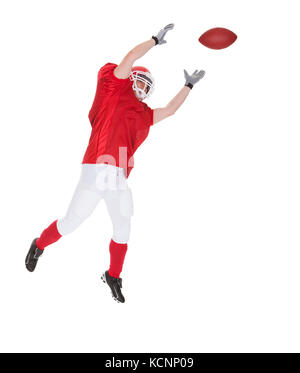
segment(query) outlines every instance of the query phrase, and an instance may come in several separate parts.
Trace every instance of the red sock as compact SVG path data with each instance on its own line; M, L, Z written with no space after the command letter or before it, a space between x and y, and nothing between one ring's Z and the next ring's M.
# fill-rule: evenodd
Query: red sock
M127 244L123 244L117 243L112 240L111 240L109 248L110 254L110 262L109 275L114 277L119 278L123 265L127 249Z
M47 228L43 231L40 237L36 240L36 244L38 248L42 250L47 246L57 241L61 236L57 229L57 220L56 220Z

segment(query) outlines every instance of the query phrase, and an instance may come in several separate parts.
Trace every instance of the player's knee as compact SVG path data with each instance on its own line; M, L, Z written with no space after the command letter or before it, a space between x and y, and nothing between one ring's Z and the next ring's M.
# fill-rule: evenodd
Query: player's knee
M123 226L116 227L114 228L113 235L113 239L116 243L120 243L123 244L128 242L129 241L130 233L130 222L127 223L122 225Z
M68 214L63 218L57 221L57 228L60 234L63 236L71 233L79 227L81 223L85 220L85 217L80 217L74 214Z

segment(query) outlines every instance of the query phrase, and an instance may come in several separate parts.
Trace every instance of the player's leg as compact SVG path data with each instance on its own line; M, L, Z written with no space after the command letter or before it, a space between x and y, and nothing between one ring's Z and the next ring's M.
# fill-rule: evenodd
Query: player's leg
M102 196L98 191L90 189L88 185L81 181L77 187L65 216L57 221L57 229L60 235L64 236L71 233L81 225L92 213L100 200Z
M122 270L124 260L127 249L127 244L129 240L131 223L131 217L133 213L133 208L131 191L129 188L121 191L110 192L106 194L105 201L113 226L113 233L110 245L110 265L109 272L112 277L119 277Z
M66 214L63 218L55 221L43 231L39 238L33 240L32 244L28 253L25 261L27 269L32 272L35 268L39 257L43 252L44 248L55 242L63 236L72 232L88 217L89 217L97 205L102 196L102 195L95 187L95 179L92 167L85 167L94 165L83 165L80 179Z
M112 191L107 192L104 198L110 215L113 227L113 235L109 245L110 257L110 265L109 270L102 275L102 280L110 286L113 298L118 301L123 303L125 299L121 291L122 285L122 279L120 279L120 274L122 270L125 257L127 250L127 244L129 239L130 231L131 216L133 215L133 206L131 190L128 188L124 190Z

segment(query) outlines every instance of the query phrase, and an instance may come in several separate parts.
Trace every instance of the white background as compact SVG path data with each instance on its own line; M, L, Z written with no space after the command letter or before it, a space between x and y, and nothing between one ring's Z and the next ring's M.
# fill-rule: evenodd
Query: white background
M300 239L299 234L300 216L299 41L298 1L215 1L53 1L1 1L0 13L1 53L0 68L0 107L1 195L0 352L300 352L299 285ZM192 91L184 104L175 115L153 127L147 140L135 154L135 167L129 178L135 205L131 238L123 272L125 304L116 304L99 277L109 264L108 244L111 236L111 223L102 201L88 221L73 233L47 249L34 274L25 271L24 260L32 239L54 220L64 215L79 177L81 161L89 138L90 128L87 115L94 97L98 69L107 62L118 63L131 48L148 39L171 21L175 23L175 29L167 34L167 44L154 48L138 62L151 70L156 80L156 91L147 103L153 108L166 105L184 84L183 70L206 69L207 75ZM207 49L197 42L201 33L216 26L229 28L238 34L238 41L228 49L217 51Z

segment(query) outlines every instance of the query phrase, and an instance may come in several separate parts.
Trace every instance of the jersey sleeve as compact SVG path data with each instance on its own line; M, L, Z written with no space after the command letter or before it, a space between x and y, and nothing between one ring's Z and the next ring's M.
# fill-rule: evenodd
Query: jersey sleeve
M115 93L116 92L122 89L122 88L129 80L129 78L125 79L120 79L115 76L114 71L114 69L119 65L117 65L113 63L108 63L101 67L101 68L98 73L98 84L99 82L101 84L101 88L106 91L107 94Z

